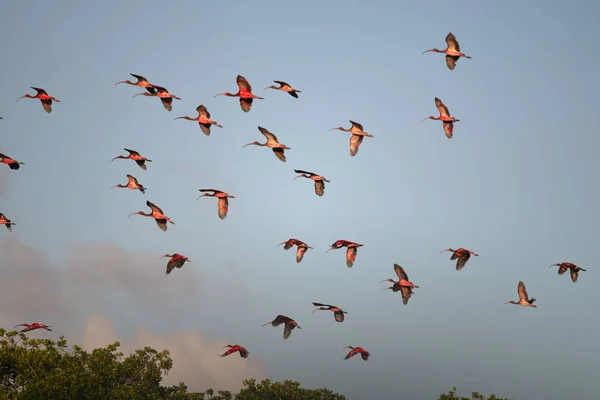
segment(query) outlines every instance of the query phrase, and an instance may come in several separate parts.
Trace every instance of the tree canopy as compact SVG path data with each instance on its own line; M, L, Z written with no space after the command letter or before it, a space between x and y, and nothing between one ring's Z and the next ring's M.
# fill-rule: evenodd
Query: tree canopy
M492 394L487 397L483 395L478 392L472 392L471 397L459 397L456 395L457 387L453 387L453 389L448 392L448 394L441 394L439 400L509 400L511 399L497 397L496 395Z

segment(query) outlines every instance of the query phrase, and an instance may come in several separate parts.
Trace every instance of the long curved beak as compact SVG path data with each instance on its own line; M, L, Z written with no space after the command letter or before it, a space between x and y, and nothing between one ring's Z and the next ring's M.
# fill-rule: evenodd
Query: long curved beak
M56 102L60 102L60 100L55 98L53 98L53 101Z
M214 98L221 95L224 95L224 93L221 93L217 94L214 96L212 97Z
M321 309L318 308L316 309L311 313L313 313L317 311Z
M136 212L130 214L126 217L129 217L133 215L136 215L138 213Z
M422 53L422 55L426 53L427 52L429 52L433 50L431 49L429 50L427 50Z
M286 243L288 242L283 242L279 244L275 247L277 247Z
M268 322L262 325L263 327L267 325L272 324L272 321L271 321L269 322Z
M387 282L391 280L389 279L385 279L381 281L380 282L380 283Z
M119 84L124 83L125 83L125 81L122 81L115 83L114 87L115 86Z
M441 251L440 250L440 254L446 251L452 251L448 249L446 249Z
M337 128L332 128L327 131L336 130L337 130Z
M199 196L196 200L197 201L202 197L208 196L206 195L208 194L203 194Z
M221 348L224 349L228 347L233 347L231 345L227 345Z
M243 148L244 148L249 145L252 145L254 143L249 143L243 146Z
M111 187L111 189L117 187L117 185L114 185L116 186Z
M510 302L506 302L504 303L502 304L504 305L509 303Z
M337 249L336 248L332 247L326 251L326 253L331 250Z
M267 87L263 89L263 91L270 88L271 87Z
M139 93L131 97L133 98L138 97L136 96L142 95L146 96L148 94L145 92L141 93Z
M183 116L180 117L177 117L172 120L174 120L186 118Z
M554 266L559 266L559 264L554 264L549 267L550 268Z
M392 287L388 287L384 289L383 290L383 291L394 288Z
M27 96L22 96L15 101L17 102L21 99L26 97Z
M302 174L297 176L292 180L294 180L300 177L304 177L303 176Z

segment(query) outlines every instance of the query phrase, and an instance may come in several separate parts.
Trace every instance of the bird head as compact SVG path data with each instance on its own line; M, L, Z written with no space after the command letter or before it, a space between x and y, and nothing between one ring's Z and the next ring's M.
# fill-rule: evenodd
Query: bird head
M222 349L233 347L233 345L229 344L225 346L222 348Z
M434 116L430 116L425 118L420 122L424 122L426 120L430 119L435 120L435 117Z
M336 128L332 128L327 131L336 130L344 131L344 128L342 127L334 127Z
M210 196L209 194L205 193L201 195L197 198L197 202L201 197Z
M243 148L249 145L260 145L260 143L259 143L255 141L256 142L249 143L243 146Z

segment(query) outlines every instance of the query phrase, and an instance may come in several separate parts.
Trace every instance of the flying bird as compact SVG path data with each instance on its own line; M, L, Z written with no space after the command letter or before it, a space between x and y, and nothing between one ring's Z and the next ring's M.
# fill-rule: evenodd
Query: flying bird
M152 86L156 89L156 93L150 93L144 92L136 94L132 98L140 95L152 97L159 97L164 107L168 111L172 111L172 105L173 99L180 100L182 99L175 95L169 93L167 89L159 86L154 85Z
M440 253L448 251L453 253L450 260L458 259L456 263L456 270L458 271L462 270L465 266L466 262L470 259L471 255L478 256L479 255L471 251L464 248L459 248L455 250L451 248L441 251Z
M519 300L518 302L512 301L508 301L503 304L513 304L523 306L528 306L532 307L537 308L537 306L532 304L537 300L535 298L529 299L524 283L521 281L519 281L518 286L518 290Z
M37 94L33 96L29 94L26 94L17 99L16 102L23 98L38 99L40 100L42 105L44 109L47 113L51 113L52 109L52 101L60 102L61 101L49 95L44 89L39 88L31 87L32 89L36 90Z
M243 147L250 145L254 145L264 147L268 147L272 149L277 158L283 162L286 162L285 150L292 150L284 144L281 144L276 136L265 128L258 126L258 130L267 138L267 142L263 143L260 143L256 141L245 145Z
M151 213L145 213L142 211L135 212L128 215L128 217L135 215L140 215L154 218L157 224L162 231L167 231L167 221L172 224L176 224L168 218L170 217L165 216L162 210L157 206L150 201L146 201L146 205L151 208Z
M351 349L351 350L346 356L344 359L346 360L353 357L358 354L361 354L362 360L366 361L370 358L370 353L361 347L357 347L347 346L343 348L346 349Z
M118 82L113 86L115 86L123 83L144 88L151 94L157 93L155 88L145 77L131 73L129 74L137 79L136 83L129 80L126 80Z
M458 42L455 36L450 32L446 37L445 42L446 40L447 45L446 49L442 50L435 48L430 49L423 52L422 54L429 52L446 53L446 62L447 66L450 70L454 70L457 62L460 57L471 59L471 57L466 55L460 51L460 47Z
M228 92L220 93L212 97L214 98L221 95L231 97L239 97L240 104L241 108L245 113L249 112L252 106L253 99L265 99L262 97L257 96L252 93L252 88L248 81L242 76L238 74L236 81L239 89L237 93L233 94Z
M12 228L11 225L17 225L9 219L2 213L0 213L0 225L5 225L9 232L12 232Z
M380 283L385 282L392 282L394 285L384 289L383 290L393 289L393 292L401 291L403 303L406 306L408 302L413 293L412 288L420 288L411 282L410 282L408 277L405 271L400 265L394 264L394 270L400 280L396 281L392 279L386 279L381 281Z
M159 258L170 257L170 259L168 262L166 269L166 273L167 275L171 273L171 271L175 268L182 268L186 261L191 262L186 256L176 253L175 253L171 255L169 254L165 254Z
M340 323L344 321L344 314L347 313L340 308L336 306L330 305L314 302L311 303L316 307L320 307L313 311L313 313L320 310L328 310L333 312L335 321L340 322Z
M325 182L331 182L324 177L311 172L306 171L302 170L294 169L295 172L299 174L294 180L300 177L304 177L305 178L314 180L315 193L319 196L323 196L325 187Z
M224 346L223 349L228 348L229 348L226 352L221 355L221 357L225 357L236 352L239 352L240 357L244 358L248 358L249 352L242 346L237 344L235 345L227 344L229 345Z
M147 166L145 164L146 160L148 162L152 162L152 160L146 158L141 156L139 152L125 148L123 149L130 153L129 154L128 156L123 156L121 155L114 158L110 161L114 161L116 159L130 159L135 161L139 167L143 169L143 170L147 170Z
M201 104L196 109L198 116L194 118L187 116L183 116L175 118L174 120L180 119L184 119L192 121L197 121L202 131L205 135L209 136L211 132L210 131L211 125L214 125L218 127L222 128L222 125L211 119L210 120L211 115L205 106Z
M277 80L273 81L281 86L277 86L273 85L266 87L263 91L267 89L271 89L280 90L289 94L294 98L298 98L298 94L296 93L301 93L301 91L296 89L292 88L292 86L285 82L281 81L275 81Z
M357 253L357 248L364 245L344 240L338 240L332 244L330 249L325 252L332 250L339 249L343 247L347 247L346 256L346 264L348 268L352 267L355 261Z
M0 163L6 164L9 166L11 170L18 170L20 167L20 165L26 165L24 164L26 163L17 161L9 157L4 154L0 153Z
M550 268L554 266L558 266L559 267L558 272L559 275L563 275L566 271L569 268L570 272L571 279L573 283L577 282L578 278L578 274L580 270L585 272L586 270L572 263L568 262L561 262L563 263L559 263L551 265Z
M282 315L278 315L274 320L263 324L263 327L270 324L274 327L276 327L283 323L285 324L283 336L284 340L289 338L294 328L302 329L294 320L286 316Z
M443 128L446 136L450 140L453 136L453 130L454 122L459 122L460 120L450 116L450 113L448 109L442 102L439 98L435 97L435 104L440 113L439 117L430 116L422 120L422 122L428 119L435 120L439 120L443 122Z
M350 120L349 122L353 125L348 129L341 127L332 128L328 131L334 130L338 130L346 132L352 133L350 140L350 154L353 158L357 154L359 147L362 142L364 137L374 137L371 134L364 132L363 127L361 124Z
M225 192L213 189L199 189L200 192L214 192L212 193L205 193L199 196L197 200L205 196L214 197L218 197L218 215L220 219L225 219L228 213L229 203L228 198L235 198L235 196L232 196Z
M16 326L15 325L15 329L20 326L24 326L25 328L20 331L20 333L23 333L39 329L44 329L48 331L52 331L49 326L36 322L32 324L23 323Z
M139 184L138 180L134 177L133 176L128 174L127 176L128 180L128 184L118 184L112 187L111 189L116 187L121 188L128 188L134 190L138 190L144 194L146 189L143 185Z
M285 245L283 249L288 250L295 245L297 246L296 260L298 264L299 263L301 262L304 256L305 252L309 249L313 249L313 247L309 246L305 243L299 240L294 238L291 238L286 241L279 244L276 246Z

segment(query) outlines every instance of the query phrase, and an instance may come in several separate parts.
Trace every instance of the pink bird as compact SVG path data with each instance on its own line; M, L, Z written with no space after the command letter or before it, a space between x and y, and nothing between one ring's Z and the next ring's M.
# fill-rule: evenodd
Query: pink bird
M270 324L275 328L283 323L285 327L284 326L284 331L283 336L284 340L289 338L294 328L302 329L294 320L286 316L282 315L278 315L274 320L263 324L263 327Z
M450 32L446 37L447 49L441 50L434 48L425 51L421 54L428 52L446 53L446 62L447 66L450 70L454 70L457 62L460 57L471 59L471 57L466 55L460 51L460 46L454 35Z
M184 116L175 118L174 120L183 119L193 121L197 121L202 131L205 135L209 136L211 132L210 131L211 125L222 128L222 125L211 119L211 115L207 109L204 105L199 105L196 109L199 115L195 118L188 116Z
M528 294L526 290L526 288L523 282L519 280L518 287L519 302L512 301L508 301L503 304L513 304L523 306L528 306L532 307L537 308L537 306L532 304L537 300L535 298L529 299Z
M116 187L121 188L128 188L134 190L138 190L144 194L146 189L143 185L139 184L138 180L134 177L133 176L128 174L127 176L128 180L128 184L118 184L112 187L111 188L111 189Z
M301 93L301 91L293 88L292 86L285 82L281 81L273 81L276 83L280 85L280 86L271 85L262 90L271 89L279 90L285 92L286 92L295 98L299 98L297 93Z
M294 180L300 177L302 177L313 180L314 182L315 193L319 196L323 196L325 187L325 182L331 182L324 177L314 173L298 169L294 169L296 173L301 174L294 178Z
M11 225L16 225L16 223L12 222L10 219L6 218L4 214L2 213L0 213L0 225L5 225L9 232L12 232L12 228Z
M168 218L170 217L165 216L162 210L157 206L150 201L146 201L146 205L151 208L151 213L145 213L142 211L135 212L128 215L128 217L135 215L140 215L144 216L153 217L161 230L167 231L167 222L172 224L176 224Z
M211 193L205 193L199 196L197 200L201 198L206 196L213 197L218 197L218 215L220 219L225 219L228 213L229 203L228 198L235 198L235 196L232 196L225 192L213 189L199 189L200 192L213 192Z
M181 98L175 95L169 93L166 88L155 85L152 86L156 89L156 93L150 93L144 92L136 94L131 98L141 95L151 97L159 97L164 107L168 111L172 111L172 105L173 99L182 100Z
M357 347L347 346L343 348L346 349L351 349L351 350L346 356L344 359L346 360L351 358L358 354L361 354L362 360L366 361L370 358L370 353L361 347Z
M357 248L364 245L344 240L338 240L332 244L330 249L325 252L336 249L339 249L343 247L347 247L346 258L346 264L348 268L352 267L355 261L357 253Z
M458 271L462 270L465 266L466 262L470 259L471 255L477 256L478 257L479 255L467 249L463 248L459 248L455 250L451 248L441 251L440 253L448 251L453 253L450 260L457 260L456 265L456 270Z
M385 282L392 282L394 285L384 289L383 290L393 289L393 292L401 291L402 295L403 303L406 306L408 302L413 293L412 288L420 288L411 282L410 282L408 277L406 273L402 267L394 263L394 269L399 279L397 282L392 279L386 279L381 281L380 283Z
M23 98L39 99L44 109L47 113L51 113L52 109L52 101L60 102L60 100L48 95L44 89L39 88L31 87L32 89L36 90L37 94L33 96L28 94L21 96L16 102Z
M238 74L236 81L239 89L237 93L233 94L228 92L220 93L212 97L214 98L221 95L231 97L239 97L240 104L241 108L245 113L249 112L252 106L253 99L265 99L262 97L257 96L252 93L252 88L248 81L242 76Z
M9 157L4 154L0 153L0 163L7 164L11 170L18 170L20 167L20 165L26 165L24 164L26 163L17 161Z
M297 246L296 260L298 264L299 263L301 262L304 256L305 252L309 249L313 249L313 247L309 246L305 243L299 240L294 238L291 238L286 241L279 244L276 246L285 245L283 249L288 250L295 245Z
M362 142L364 137L373 137L373 135L368 133L364 132L363 127L360 123L349 120L352 125L350 129L346 129L342 127L332 128L328 131L334 130L338 130L351 133L352 135L350 139L350 154L353 158L357 153Z
M578 278L578 275L579 271L586 271L586 270L572 263L568 262L561 262L563 263L559 263L551 265L550 268L554 266L558 266L559 267L558 272L559 275L563 275L566 271L569 268L570 272L571 279L573 283L577 282Z
M156 90L154 86L145 78L142 76L131 73L129 74L137 79L136 83L129 80L126 80L118 82L113 86L115 86L123 83L144 88L151 94L157 93L156 92Z
M32 324L23 323L18 325L14 327L16 328L22 326L26 327L19 332L23 333L39 329L44 329L48 331L52 331L49 326L36 322Z
M169 254L165 254L159 258L170 257L170 259L167 265L166 272L166 274L170 274L173 269L176 268L182 268L186 261L191 262L186 256L176 253L175 253L171 255Z
M245 348L240 345L236 344L237 345L232 345L228 344L222 348L229 348L226 352L221 355L221 357L225 357L236 352L239 352L240 357L244 358L248 358L249 353Z
M430 116L422 120L422 122L428 119L435 120L439 120L443 122L443 128L446 136L450 140L453 136L453 130L454 122L459 122L460 120L450 116L450 113L448 109L442 102L439 98L435 97L435 104L439 111L440 115L439 117Z
M127 156L120 155L112 159L111 161L114 161L116 159L130 159L135 161L139 167L143 169L143 170L147 170L147 166L145 164L146 160L148 162L152 162L152 160L146 158L140 155L140 153L134 150L132 150L125 148L125 150L130 154Z

